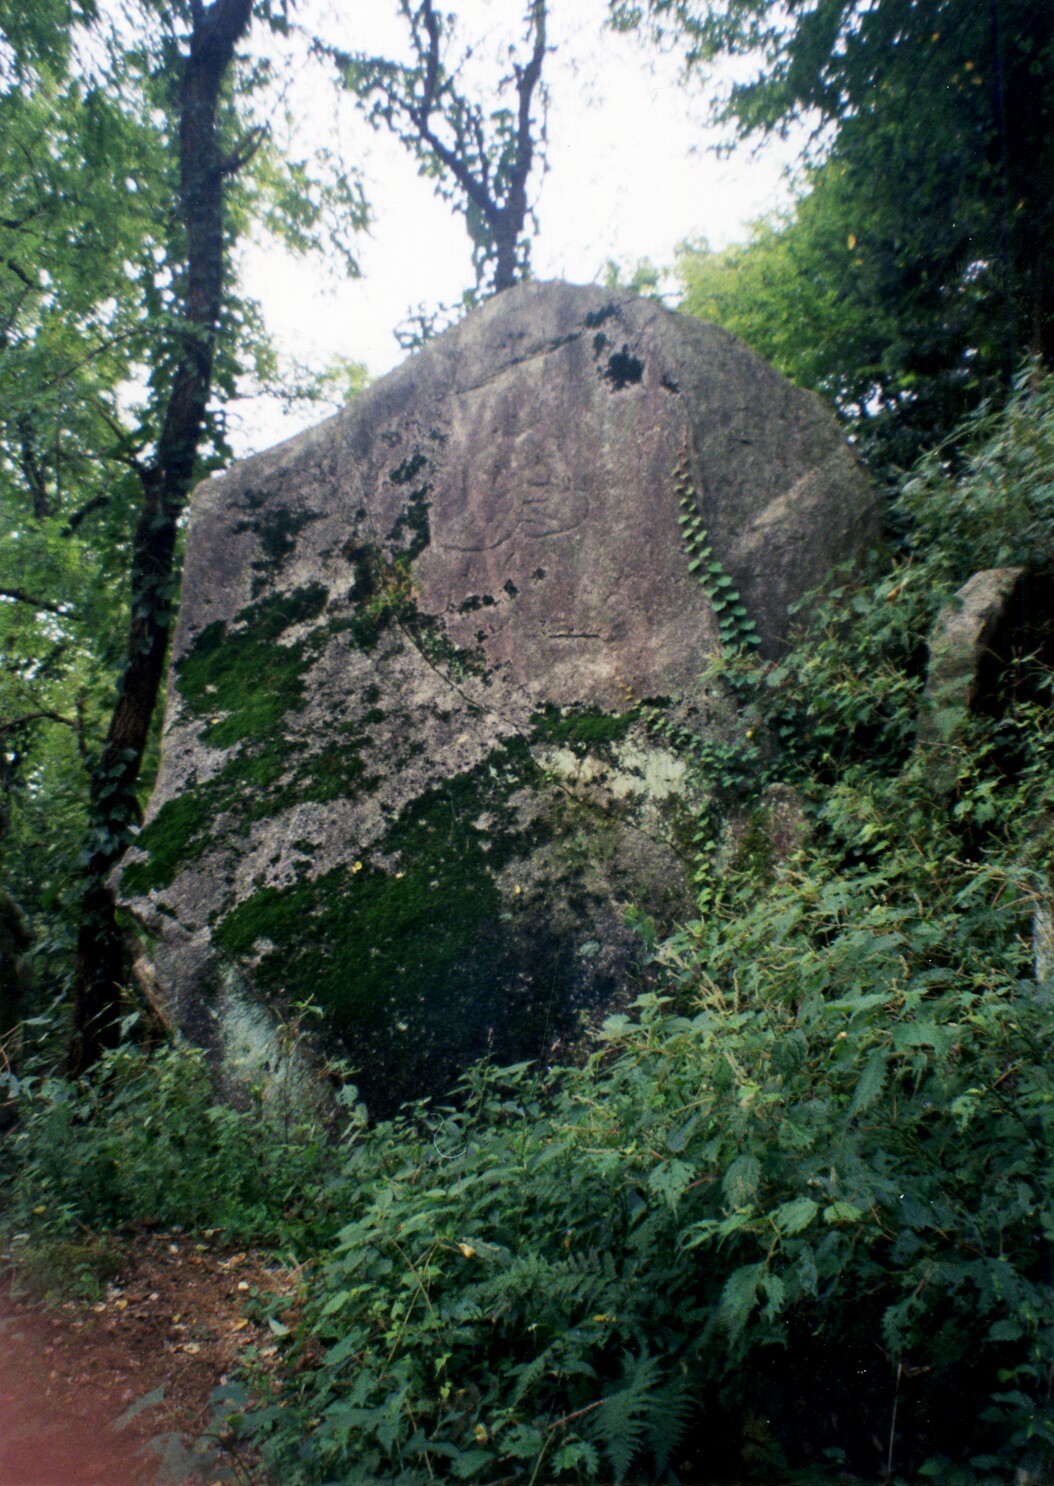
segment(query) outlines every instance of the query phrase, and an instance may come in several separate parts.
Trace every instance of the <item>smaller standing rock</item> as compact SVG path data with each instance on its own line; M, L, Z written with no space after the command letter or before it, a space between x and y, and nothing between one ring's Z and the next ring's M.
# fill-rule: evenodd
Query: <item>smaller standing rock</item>
M956 771L952 754L969 712L975 708L986 662L992 654L992 641L1025 573L1021 567L1004 567L984 570L974 574L940 610L929 643L929 665L916 736L920 747L930 754L935 788L945 793L954 786Z

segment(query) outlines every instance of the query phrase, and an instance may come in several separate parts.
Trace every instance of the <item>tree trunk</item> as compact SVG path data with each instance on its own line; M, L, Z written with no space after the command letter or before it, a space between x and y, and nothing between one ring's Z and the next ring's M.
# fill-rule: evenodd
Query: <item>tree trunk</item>
M69 1059L72 1073L84 1073L118 1038L124 951L108 877L125 850L138 817L136 786L164 671L172 617L176 529L191 487L211 384L215 344L224 288L223 183L240 162L219 156L216 126L220 93L237 45L249 28L253 0L216 0L207 9L195 4L193 28L180 87L180 216L186 236L186 278L180 349L153 462L140 471L143 497L134 538L131 580L131 616L125 664L104 747L92 771L89 789L89 822L79 936L73 1034Z

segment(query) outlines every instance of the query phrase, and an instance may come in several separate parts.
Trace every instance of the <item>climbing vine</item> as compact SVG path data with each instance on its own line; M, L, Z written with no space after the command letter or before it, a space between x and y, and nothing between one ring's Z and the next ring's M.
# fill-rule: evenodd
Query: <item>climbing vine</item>
M682 542L687 555L689 572L693 573L709 599L717 620L722 644L727 652L747 652L756 649L760 642L758 631L734 585L734 581L714 554L704 523L698 509L698 499L692 483L685 452L673 472L681 513L678 519L681 528Z
M693 769L706 786L698 804L689 841L692 864L692 878L701 912L713 907L719 896L713 861L719 848L721 803L757 781L760 755L749 726L744 736L731 739L713 735L703 736L673 721L659 708L646 708L645 715L650 731L665 738L676 752L692 760ZM758 686L754 668L747 663L761 643L759 633L730 575L714 553L698 504L685 449L673 473L680 511L678 519L689 570L708 597L718 623L723 655L737 663L719 668L722 684L741 706L747 704Z

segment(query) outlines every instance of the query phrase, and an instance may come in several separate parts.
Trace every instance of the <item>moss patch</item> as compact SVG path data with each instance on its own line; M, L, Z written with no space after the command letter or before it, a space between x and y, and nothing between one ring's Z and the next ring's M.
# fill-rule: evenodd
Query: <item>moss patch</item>
M240 831L303 800L327 801L355 794L368 786L361 751L368 735L354 724L346 726L343 738L313 753L303 741L286 733L286 718L303 707L306 674L337 626L324 624L303 639L284 645L277 643L288 628L321 615L328 592L319 584L246 607L235 618L242 628L231 631L223 622L208 626L177 670L177 683L191 714L220 713L203 731L204 740L216 747L238 749L217 775L167 802L135 841L147 859L130 863L122 877L123 890L134 895L169 885L179 871L201 856L214 838L219 818L227 814Z
M426 457L421 451L417 450L414 453L389 472L389 481L396 485L410 484L424 468L427 462Z
M267 946L253 976L263 990L295 998L310 995L324 1008L362 1074L364 1090L373 1107L385 1107L454 1076L469 1055L485 1050L492 1038L514 1042L538 1011L537 1001L509 1002L508 985L517 979L508 961L515 930L497 887L496 875L539 845L543 832L518 829L508 802L512 792L542 778L525 743L518 740L496 750L481 765L425 793L397 818L379 849L391 866L363 860L282 889L263 888L224 917L214 930L216 942L231 955L246 956ZM547 949L532 933L530 953L544 973ZM383 1068L383 1080L373 1086L369 1070Z
M226 624L217 621L201 632L192 649L177 666L177 686L192 715L202 716L214 711L225 713L205 729L202 738L212 746L226 748L246 738L260 738L274 731L288 711L302 704L304 672L318 646L317 636L287 645L276 643L289 627L317 618L327 603L328 590L318 583L285 594L273 596L241 609L234 619L241 629L230 630Z
M264 506L262 497L249 491L242 504L255 513L250 518L236 524L233 530L237 533L251 531L259 539L262 556L251 564L254 574L252 591L254 598L271 584L286 561L295 549L298 536L307 525L320 519L319 513L282 507Z
M430 543L429 511L430 503L427 498L432 487L427 483L422 483L410 492L406 505L388 534L387 541L401 548L397 560L410 565ZM427 466L427 459L418 449L397 467L389 472L389 481L396 486L412 484Z
M630 353L628 345L624 344L621 350L612 354L602 374L609 383L613 391L620 391L631 385L642 382L644 371L644 363Z
M412 493L405 507L389 533L389 540L395 544L404 543L397 560L408 564L413 562L428 545L430 541L429 509L431 503L426 499L431 486L425 485Z
M167 885L187 861L188 855L199 856L207 843L209 830L214 819L214 805L205 791L195 790L166 802L151 823L137 836L135 846L150 853L147 859L129 864L122 873L122 891L127 894L142 894L153 888Z
M595 329L610 319L619 315L619 305L613 301L598 309L587 314L583 320L586 327Z
M584 752L588 747L622 740L640 716L640 708L635 708L623 714L608 714L598 710L559 708L551 705L531 718L532 741L540 743L560 743L582 746L575 750Z
M421 653L429 663L456 683L473 676L487 682L490 678L490 669L481 648L476 650L455 644L437 620L431 616L419 614L414 607L404 618L404 627Z
M360 750L364 739L362 734L351 734L344 743L330 745L316 753L308 753L301 742L281 737L264 741L258 748L238 753L216 777L165 803L134 844L148 856L127 866L122 876L122 891L134 895L168 886L179 872L201 857L214 837L220 816L231 815L230 826L245 832L254 822L277 814L303 801L323 802L352 797L376 782L366 774Z

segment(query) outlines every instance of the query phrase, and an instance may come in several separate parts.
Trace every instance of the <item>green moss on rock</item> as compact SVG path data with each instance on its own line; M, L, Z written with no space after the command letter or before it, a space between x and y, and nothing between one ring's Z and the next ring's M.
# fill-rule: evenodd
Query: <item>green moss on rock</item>
M285 594L266 598L241 610L235 617L236 630L219 621L203 630L190 651L176 667L177 687L192 715L223 712L202 733L203 740L215 747L229 747L245 738L261 738L276 730L284 716L303 702L303 675L318 649L318 635L286 645L276 643L289 628L319 617L328 599L328 591L322 584L312 584Z
M320 616L328 595L320 584L250 605L236 616L237 630L218 622L205 629L177 669L178 685L191 714L218 713L201 734L212 746L236 749L220 771L209 780L191 785L180 797L167 801L135 841L146 857L129 864L122 877L123 891L134 895L168 886L177 874L201 856L220 830L247 828L302 801L327 801L355 794L368 785L361 751L367 736L355 723L346 725L342 739L312 753L303 739L288 735L285 721L302 709L306 673L333 633L334 624L323 625L299 641L284 645L277 642L289 627Z
M138 847L149 852L148 858L128 864L122 875L122 891L126 894L137 895L168 884L188 861L200 856L207 844L214 817L214 803L205 791L193 790L166 802L150 825L141 832L136 841Z
M389 541L394 543L405 542L397 560L411 564L430 543L429 502L427 498L431 487L426 484L412 492L405 507L389 533Z
M578 744L586 747L618 741L625 737L640 715L640 708L635 708L623 714L609 714L598 710L561 708L550 705L531 718L532 740L541 743L553 743Z
M280 889L265 886L226 915L213 931L218 945L233 956L261 955L253 976L265 991L294 998L311 995L326 1011L369 1086L369 1069L383 1066L386 1084L367 1093L376 1108L420 1091L422 1066L454 1078L468 1050L485 1051L490 1036L513 1040L525 1020L539 1015L537 1001L508 1002L510 944L516 935L497 883L498 874L539 845L538 830L519 829L508 796L528 783L537 786L541 777L526 745L518 740L496 750L481 765L431 790L407 807L368 858ZM546 966L546 948L533 937L528 956Z
M262 556L251 564L254 575L252 589L254 597L272 584L279 571L295 550L297 538L305 526L320 519L316 512L280 506L265 506L261 497L251 491L243 503L253 514L246 520L234 525L235 534L250 530L259 539Z

